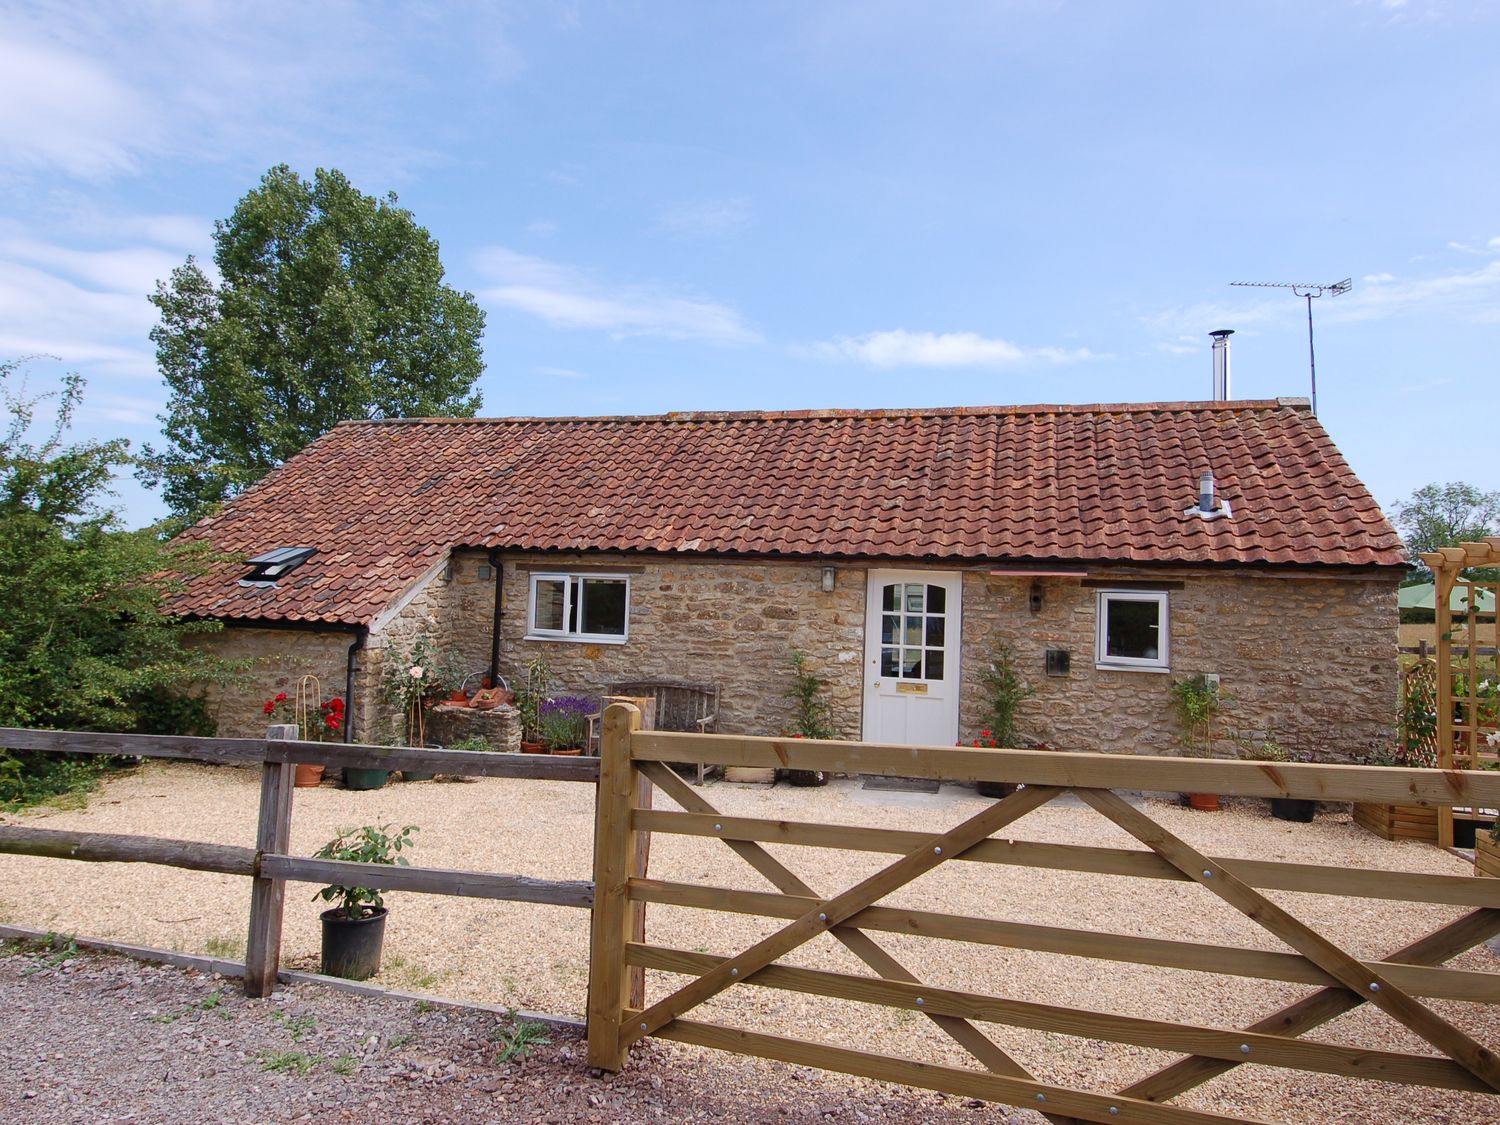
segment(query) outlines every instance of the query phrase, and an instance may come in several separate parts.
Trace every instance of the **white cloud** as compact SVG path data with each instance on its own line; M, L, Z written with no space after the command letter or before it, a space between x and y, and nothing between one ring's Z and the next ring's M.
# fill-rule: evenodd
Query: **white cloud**
M97 61L36 42L27 43L0 35L0 103L8 108L0 116L0 161L29 170L54 167L76 177L93 179L135 170L138 149L160 142L160 132L143 97Z
M1386 272L1364 275L1361 280L1366 283L1373 284L1380 284L1396 280L1395 275Z
M498 283L479 291L480 300L529 313L559 327L600 330L618 337L646 336L729 345L759 343L761 336L745 324L738 311L709 299L676 295L652 285L605 286L580 270L514 252L499 246L483 252L478 259L479 268Z
M512 13L497 5L469 5L455 18L439 6L409 5L379 10L347 0L310 5L284 0L245 5L216 0L188 3L136 5L37 4L0 11L0 167L25 174L53 169L89 181L132 173L161 157L187 157L266 166L281 159L299 166L338 166L355 178L400 178L411 165L435 159L431 148L398 140L410 93L444 81L454 99L484 96L490 83L513 78L525 68L506 31ZM434 59L445 61L439 80L431 77Z
M542 239L549 238L556 234L559 228L557 223L545 220L537 220L527 224L526 231L531 236Z
M572 369L549 366L539 366L534 369L537 374L553 378L573 379L582 378L582 373Z
M746 225L750 218L749 202L742 197L681 204L663 210L656 218L654 229L678 239L712 239L730 236Z
M1497 236L1490 239L1487 243L1487 249L1493 252L1500 252L1500 236Z
M1100 358L1087 349L1064 349L1053 347L1024 347L1000 338L985 337L973 332L938 333L895 330L873 332L859 337L839 337L812 345L806 352L823 357L852 360L882 369L902 367L957 368L965 367L1004 368L1036 363L1059 364Z

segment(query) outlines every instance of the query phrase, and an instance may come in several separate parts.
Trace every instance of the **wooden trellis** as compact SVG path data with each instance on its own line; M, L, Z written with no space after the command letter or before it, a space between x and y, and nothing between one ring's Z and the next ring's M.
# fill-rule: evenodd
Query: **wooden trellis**
M1434 603L1436 622L1436 744L1438 768L1475 770L1500 761L1500 675L1494 645L1481 645L1478 605L1481 590L1500 596L1500 581L1477 581L1463 577L1464 569L1500 566L1500 537L1488 537L1483 541L1442 548L1419 556L1434 574ZM1454 846L1453 808L1444 806L1438 810L1438 844L1443 847ZM1455 614L1450 603L1457 590L1468 611Z

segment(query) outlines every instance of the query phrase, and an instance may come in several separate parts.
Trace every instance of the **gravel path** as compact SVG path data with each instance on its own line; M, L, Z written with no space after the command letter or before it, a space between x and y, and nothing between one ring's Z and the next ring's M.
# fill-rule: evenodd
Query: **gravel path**
M308 855L342 824L390 822L421 825L414 864L588 879L593 789L579 784L486 780L395 785L367 794L326 787L297 793L291 851ZM382 984L575 1016L582 1013L586 980L587 917L579 910L394 894ZM242 956L248 896L244 879L142 866L78 864L0 855L0 921L228 957ZM1304 987L881 934L879 940L925 982L1056 1004L1227 1027L1242 1025L1306 992ZM1035 923L1270 949L1286 947L1195 885L971 864L948 864L886 900L891 904ZM41 826L149 834L245 845L253 841L258 782L251 771L157 762L113 781L86 809L15 818ZM1287 1123L1500 1121L1500 1103L1486 1096L1348 1081L1262 1067L1243 1067L1180 1099L1181 1104ZM1426 845L1383 842L1352 825L1346 813L1323 814L1310 826L1267 818L1263 802L1232 803L1219 814L1196 814L1162 801L1147 801L1149 815L1199 847L1223 855L1467 875L1468 864ZM763 989L738 988L714 1000L701 1014L739 1025L872 1049L963 1066L966 1058L916 1014ZM868 792L850 781L819 790L710 785L703 793L725 813L930 830L949 826L983 806L973 791L947 786L938 796ZM1459 915L1459 909L1274 892L1271 897L1360 956L1376 957ZM1097 1089L1119 1086L1171 1060L1165 1053L1018 1029L993 1028L993 1037L1042 1077ZM729 953L773 929L772 921L712 912L652 906L650 939L683 948ZM742 888L770 887L716 840L657 836L650 871L656 877ZM1003 834L1021 839L1134 847L1121 831L1077 804L1040 809ZM883 856L777 846L770 849L821 891L843 888L889 861ZM1389 1049L1428 1051L1426 1046L1368 1007L1321 1028L1315 1038ZM316 913L309 886L290 890L284 951L290 967L316 968ZM1500 1044L1500 1010L1435 1000L1431 1006L1488 1044ZM830 939L820 938L791 958L798 965L867 972ZM715 1055L700 1065L759 1075L780 1092L789 1080L769 1064ZM1458 967L1494 972L1496 958L1482 947L1454 961ZM824 1075L826 1089L857 1091L871 1086ZM653 999L681 978L653 974ZM701 1058L686 1048L657 1044L676 1058Z

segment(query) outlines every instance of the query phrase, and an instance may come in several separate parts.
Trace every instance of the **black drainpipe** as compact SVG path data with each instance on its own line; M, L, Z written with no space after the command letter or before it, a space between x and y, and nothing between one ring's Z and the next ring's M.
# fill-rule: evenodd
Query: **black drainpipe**
M498 549L489 549L488 558L493 571L495 586L492 631L492 637L489 673L491 687L499 685L499 664L501 644L501 631L503 611L502 592L503 565Z
M357 629L354 641L349 645L346 666L345 717L343 733L343 742L348 743L353 741L355 703L355 681L357 666L357 654L362 648L368 636L368 627L361 626Z

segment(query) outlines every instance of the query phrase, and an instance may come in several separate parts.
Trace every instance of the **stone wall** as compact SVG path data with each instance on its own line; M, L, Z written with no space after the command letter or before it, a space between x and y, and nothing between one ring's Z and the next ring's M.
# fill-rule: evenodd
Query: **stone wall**
M1012 645L1020 670L1036 694L1021 705L1021 733L1066 749L1148 753L1176 752L1182 742L1169 695L1171 681L1201 673L1218 673L1225 699L1216 724L1215 753L1233 755L1235 733L1259 741L1269 735L1285 747L1342 760L1393 742L1398 697L1396 577L1282 577L1268 571L1178 571L1166 577L1181 588L1168 590L1171 673L1098 669L1094 659L1098 589L1074 579L1043 578L1043 608L1033 615L1028 604L1031 580L973 573L965 575L963 737L973 738L986 701L978 676L1000 640ZM1164 577L1161 572L1093 570L1091 580L1121 579L1119 587ZM1045 649L1062 648L1072 655L1068 677L1045 675Z
M238 682L225 685L207 685L203 688L220 737L263 737L268 724L262 705L281 691L295 698L300 679L307 674L318 676L323 698L345 694L348 649L355 636L347 632L319 632L251 627L226 627L221 631L196 638L193 643L210 649L225 660L250 660L250 669Z
M506 556L501 669L514 686L525 686L527 663L539 656L552 672L554 693L597 694L613 680L667 678L720 683L719 732L777 734L791 723L793 709L786 697L791 649L802 650L827 686L838 728L846 738L861 736L863 622L865 594L865 568L838 568L834 592L821 591L822 563L750 562L666 558L661 560ZM530 573L573 568L630 575L629 643L620 645L525 639ZM489 633L489 618L473 627Z
M1042 578L1043 606L1034 615L1029 608L1030 578L963 573L961 737L974 738L986 705L978 675L1001 639L1012 645L1035 695L1020 708L1022 734L1069 749L1151 753L1173 752L1181 742L1168 695L1172 680L1199 673L1218 673L1225 695L1216 750L1230 754L1235 731L1258 741L1270 733L1285 747L1343 759L1390 743L1394 735L1397 689L1395 576L1287 577L1264 571L1096 571L1090 580L1169 582L1171 674L1097 669L1093 663L1097 589L1074 578ZM728 733L776 734L791 723L788 656L793 647L805 652L824 683L842 736L860 738L866 568L839 564L834 592L821 591L822 563L514 554L505 557L501 669L515 688L525 684L527 663L539 657L549 665L555 693L598 694L612 680L666 678L719 682L722 688L719 730ZM424 630L476 672L488 668L494 581L478 577L484 553L459 554L451 578L438 569L371 637L361 657L356 700L356 738L373 741L390 709L378 700L386 652ZM230 628L205 640L227 657L248 656L256 660L247 687L211 693L223 734L261 734L260 703L310 670L322 678L325 694L342 693L349 634ZM525 639L530 573L570 569L626 573L631 577L629 642L621 645ZM1060 679L1044 675L1044 652L1051 646L1071 653L1071 674Z

